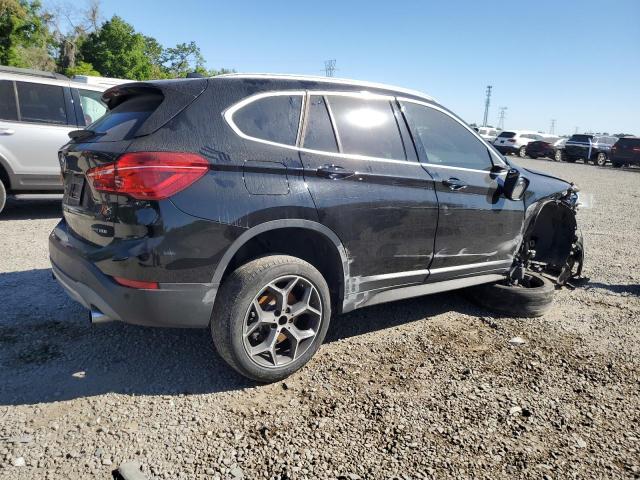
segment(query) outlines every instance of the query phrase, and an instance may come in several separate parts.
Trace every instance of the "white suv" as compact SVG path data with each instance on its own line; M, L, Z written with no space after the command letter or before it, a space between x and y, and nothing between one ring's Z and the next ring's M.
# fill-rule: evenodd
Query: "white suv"
M526 157L526 147L529 142L540 140L544 140L544 136L536 132L523 130L519 131L508 131L506 130L501 132L493 143L497 150L504 154L517 154L521 157Z
M486 141L489 143L493 143L495 140L500 131L499 129L491 127L479 127L478 130L479 135Z
M68 132L84 127L101 117L106 112L106 106L101 100L102 93L109 85L93 83L85 77L76 82L60 74L0 66L0 212L4 207L7 195L13 195L17 198L31 198L36 194L58 194L62 192L58 149L68 141Z

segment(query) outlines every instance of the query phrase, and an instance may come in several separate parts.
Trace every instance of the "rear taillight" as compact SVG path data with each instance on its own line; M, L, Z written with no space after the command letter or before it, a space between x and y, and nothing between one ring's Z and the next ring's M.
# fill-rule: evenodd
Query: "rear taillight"
M140 200L161 200L169 197L186 188L205 175L209 168L208 161L196 154L180 152L136 152L124 154L116 162L89 169L86 173L87 178L95 190L105 192L127 195Z
M634 147L633 150L635 152L640 152L640 147Z
M113 277L114 280L119 284L126 287L140 289L152 289L154 290L159 288L158 282L154 282L133 280L128 279L120 277Z

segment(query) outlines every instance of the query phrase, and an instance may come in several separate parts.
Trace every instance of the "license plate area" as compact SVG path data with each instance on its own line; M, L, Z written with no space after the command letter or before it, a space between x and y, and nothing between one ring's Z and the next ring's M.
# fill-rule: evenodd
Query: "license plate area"
M66 204L74 206L78 206L81 200L85 182L84 176L82 175L71 174L70 178L65 189L64 200Z

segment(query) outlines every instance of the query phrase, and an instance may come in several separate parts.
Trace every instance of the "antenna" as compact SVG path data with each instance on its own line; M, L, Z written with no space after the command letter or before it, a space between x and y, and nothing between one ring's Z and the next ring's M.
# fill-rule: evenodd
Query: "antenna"
M328 77L333 77L336 70L336 60L334 59L330 59L332 60L327 60L323 63L325 63L325 75Z
M508 108L509 107L504 106L502 107L500 107L500 111L498 125L498 129L502 130L503 128L504 130L504 125L505 113Z
M487 126L488 114L490 103L491 92L493 87L489 84L486 89L485 112L484 110L483 126L485 127Z

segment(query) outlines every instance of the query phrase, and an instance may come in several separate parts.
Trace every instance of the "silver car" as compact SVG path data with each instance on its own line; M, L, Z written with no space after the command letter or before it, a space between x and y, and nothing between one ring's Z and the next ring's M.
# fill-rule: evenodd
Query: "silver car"
M62 186L57 152L68 140L68 132L84 127L101 117L106 111L106 106L101 99L102 92L110 86L101 82L91 82L90 78L82 77L80 81L75 81L59 74L7 67L0 67L0 212L4 208L7 196L12 195L16 198L32 198L37 195L62 193Z

